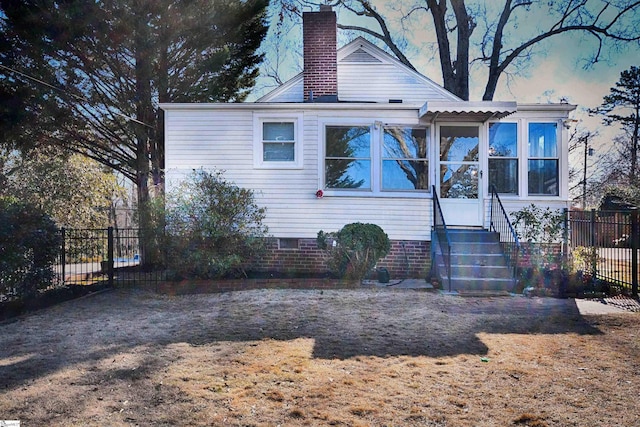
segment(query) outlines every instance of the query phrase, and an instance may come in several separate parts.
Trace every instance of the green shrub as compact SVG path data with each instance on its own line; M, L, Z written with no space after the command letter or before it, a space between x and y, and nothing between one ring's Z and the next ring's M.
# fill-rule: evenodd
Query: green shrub
M574 269L585 272L590 274L595 271L597 264L600 259L597 248L593 247L577 246L572 250L573 265Z
M530 265L519 269L519 288L544 290L540 295L550 294L559 295L563 293L562 289L566 287L567 277L566 266L553 248L562 241L564 229L564 214L562 210L553 210L548 207L543 209L532 204L511 214L514 226L523 246L523 250L528 256Z
M167 194L164 208L165 218L165 231L164 244L166 256L166 265L176 278L200 278L207 279L241 275L265 251L267 227L262 224L265 214L265 209L257 206L251 190L241 188L225 180L219 170L211 173L201 170L193 172L179 187Z
M0 198L0 293L5 297L13 296L22 299L27 299L35 297L38 291L51 285L54 278L53 266L61 250L61 235L53 220L34 206L23 203L11 198Z
M545 268L557 261L556 256L553 250L553 245L561 242L563 232L564 214L562 210L553 210L548 207L544 209L532 204L527 207L511 213L515 229L522 243L527 243L524 247L529 254L532 267L537 268Z
M374 224L353 223L345 225L338 233L326 233L319 231L317 237L318 247L326 251L329 257L328 264L329 269L334 273L349 280L362 280L381 258L388 254L391 246L387 234L378 226Z

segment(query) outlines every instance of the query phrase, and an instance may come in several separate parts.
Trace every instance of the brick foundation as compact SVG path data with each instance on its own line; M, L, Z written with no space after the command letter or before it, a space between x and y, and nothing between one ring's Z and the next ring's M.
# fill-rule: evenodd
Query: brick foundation
M291 275L298 274L311 275L316 274L320 275L328 272L325 253L317 247L316 239L298 239L297 249L280 249L278 239L269 239L267 253L256 267L257 271L274 271ZM430 242L424 241L404 241L392 240L390 253L377 264L378 267L384 267L389 271L391 278L425 278L430 268Z
M520 256L519 265L522 268L529 268L534 267L531 258L531 252L542 252L542 260L547 268L554 269L559 269L562 267L563 255L563 251L562 244L558 243L548 244L541 244L526 242L521 242L523 250Z

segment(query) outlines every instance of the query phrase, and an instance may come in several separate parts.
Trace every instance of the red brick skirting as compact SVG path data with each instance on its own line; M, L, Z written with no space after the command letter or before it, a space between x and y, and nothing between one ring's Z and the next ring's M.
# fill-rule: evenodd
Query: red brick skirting
M164 282L158 283L155 287L155 291L159 293L171 295L182 295L206 293L214 293L258 289L306 289L313 290L348 289L358 288L361 286L359 282L334 279L312 279L306 278L304 279L243 279L221 280L186 280L178 282Z
M276 238L269 239L267 252L254 268L258 271L272 271L286 273L290 275L301 274L323 274L327 272L327 257L324 251L318 248L316 239L296 239L299 243L297 249L280 249ZM422 278L426 276L430 266L430 241L408 241L392 240L390 253L378 262L377 266L387 268L392 278Z

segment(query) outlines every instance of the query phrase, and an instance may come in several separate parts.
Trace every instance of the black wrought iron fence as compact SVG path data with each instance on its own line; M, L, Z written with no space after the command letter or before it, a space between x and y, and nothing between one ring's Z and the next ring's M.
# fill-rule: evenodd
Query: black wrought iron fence
M136 228L118 229L110 227L106 229L62 229L63 243L59 262L55 267L56 275L60 278L59 282L65 285L93 285L99 283L107 283L111 286L116 285L154 285L163 279L163 271L157 268L153 268L143 262L141 239L141 230Z
M638 252L640 248L640 233L638 210L622 211L567 211L569 232L568 234L570 250L575 267L582 270L593 278L603 281L637 297L638 293Z

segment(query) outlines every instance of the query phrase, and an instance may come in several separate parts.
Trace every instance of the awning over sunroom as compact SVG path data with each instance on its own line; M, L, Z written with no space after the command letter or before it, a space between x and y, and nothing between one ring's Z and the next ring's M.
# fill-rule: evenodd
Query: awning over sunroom
M492 119L500 119L517 112L517 102L471 101L429 101L422 106L419 112L420 118L425 118L434 123L436 119L449 120L485 122Z

